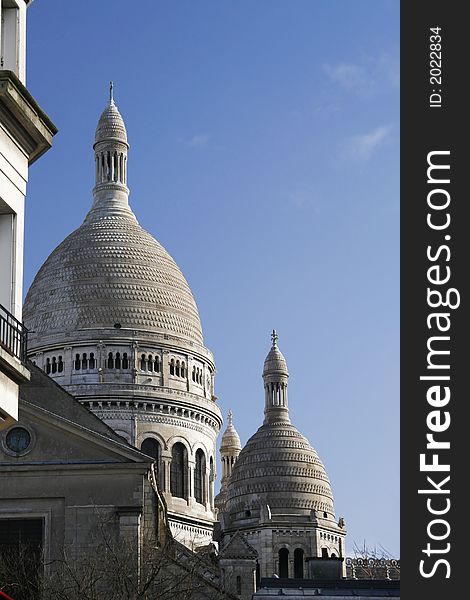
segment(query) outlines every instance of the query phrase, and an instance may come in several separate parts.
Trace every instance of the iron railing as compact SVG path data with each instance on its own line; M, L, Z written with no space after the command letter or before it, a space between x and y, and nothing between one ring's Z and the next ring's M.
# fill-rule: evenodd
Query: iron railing
M0 347L7 351L10 354L19 359L22 363L26 363L27 353L27 328L11 314L4 306L0 304Z

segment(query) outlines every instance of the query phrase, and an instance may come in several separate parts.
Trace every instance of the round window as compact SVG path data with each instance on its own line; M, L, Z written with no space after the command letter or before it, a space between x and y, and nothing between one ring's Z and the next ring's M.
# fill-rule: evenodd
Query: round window
M5 442L8 449L14 452L19 453L25 451L29 446L31 442L31 435L25 428L16 427L11 429L6 436Z

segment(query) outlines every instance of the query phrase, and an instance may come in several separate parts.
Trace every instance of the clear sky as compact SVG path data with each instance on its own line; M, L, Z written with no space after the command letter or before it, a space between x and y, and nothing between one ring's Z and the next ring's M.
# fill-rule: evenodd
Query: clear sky
M126 0L36 0L28 10L28 89L59 128L52 149L31 168L26 213L25 291L45 258L83 219L91 204L94 175L92 144L97 120L107 100L109 79L115 82L115 100L126 122L130 146L128 178L131 204L139 222L168 249L186 276L198 304L207 346L214 352L217 367L216 391L224 417L230 407L243 444L262 423L264 398L261 374L274 326L290 370L289 393L291 419L317 450L332 481L336 515L346 517L348 551L356 544L380 545L399 557L399 83L399 0L141 0L133 3Z

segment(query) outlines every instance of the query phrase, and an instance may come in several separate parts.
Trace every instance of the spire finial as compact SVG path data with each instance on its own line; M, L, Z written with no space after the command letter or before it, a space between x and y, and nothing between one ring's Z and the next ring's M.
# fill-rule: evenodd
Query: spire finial
M113 91L113 81L110 81L109 88L109 102L110 104L114 104Z
M275 329L273 329L271 336L273 348L276 348L277 346L278 335Z
M233 414L231 410L229 410L228 415L228 426L233 426Z

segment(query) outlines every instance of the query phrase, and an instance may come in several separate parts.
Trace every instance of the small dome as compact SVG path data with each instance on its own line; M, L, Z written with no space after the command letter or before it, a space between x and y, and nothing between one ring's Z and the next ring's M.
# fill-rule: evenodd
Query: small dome
M228 424L226 429L222 436L221 441L221 453L232 450L241 450L241 445L240 438L238 433L233 425L233 415L231 411L229 411L228 416Z
M289 422L283 422L263 424L242 449L234 466L227 490L226 511L235 515L250 507L270 506L274 519L277 515L294 514L309 515L312 509L327 514L329 518L334 517L333 496L327 473L317 453L306 438Z
M105 141L119 141L127 144L127 133L124 121L119 111L112 98L111 97L109 103L102 113L98 122L95 134L95 144Z
M284 375L288 376L288 372L286 360L277 345L278 336L275 329L273 332L271 336L272 340L272 346L264 362L263 375L274 374Z

